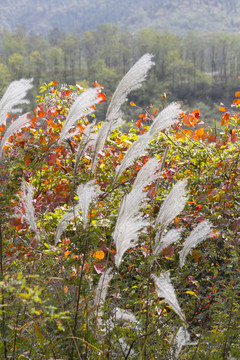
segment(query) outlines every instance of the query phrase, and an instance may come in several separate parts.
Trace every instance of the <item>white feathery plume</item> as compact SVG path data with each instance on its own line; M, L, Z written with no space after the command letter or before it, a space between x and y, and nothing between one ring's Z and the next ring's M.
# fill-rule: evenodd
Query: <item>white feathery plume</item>
M173 103L169 105L164 109L163 109L155 119L152 124L149 130L149 136L153 137L157 132L161 131L170 126L174 124L178 117L181 111L179 103Z
M38 240L40 240L39 232L35 221L35 211L33 205L33 195L34 189L31 183L26 183L23 180L21 186L20 190L20 194L18 196L23 205L25 213L23 214L22 215L25 220L33 231L34 231L36 235Z
M179 252L180 268L181 266L181 269L185 262L186 257L192 249L193 248L195 247L201 242L210 236L212 230L212 226L209 222L208 220L204 220L196 226L196 227L185 240L183 249Z
M8 87L1 100L0 101L0 125L6 123L7 115L7 113L14 112L14 113L18 112L22 112L22 109L15 108L17 105L25 103L29 103L29 102L25 97L27 93L27 91L33 87L32 83L33 79L20 79L22 80L17 80L12 82Z
M82 117L87 115L93 112L93 110L91 106L97 103L99 103L99 97L98 99L99 89L97 88L89 88L79 95L71 107L68 114L66 120L65 118L64 124L62 128L61 135L59 139L59 141L61 141L68 138L69 136L68 131L73 128L74 125L76 121Z
M162 232L175 217L179 215L180 212L184 209L187 199L186 192L185 188L187 184L187 180L180 180L175 184L170 192L167 196L162 205L159 211L156 221L156 225L161 223L160 233L163 233Z
M83 219L83 223L85 229L86 228L88 220L88 214L90 203L99 196L101 192L98 186L98 185L95 184L95 180L92 180L85 184L80 184L77 189L78 201L78 207L80 207Z
M168 271L166 272L161 274L157 277L156 275L152 274L151 276L153 279L157 287L157 292L158 296L164 298L164 299L172 308L181 319L185 322L185 317L180 307L176 296L175 291L170 279L170 272Z
M58 242L60 238L60 237L65 229L66 229L71 220L75 218L77 211L76 212L73 208L72 210L70 210L64 214L59 223L56 230L56 233L54 241L54 242L56 246Z
M142 86L142 82L146 79L147 74L150 69L154 64L151 59L152 59L152 55L148 54L145 54L133 65L127 73L122 79L118 85L113 95L106 114L106 120L103 124L100 130L95 144L93 161L92 164L92 171L94 171L96 164L98 154L101 150L103 146L108 135L121 125L119 121L121 118L121 113L120 109L122 105L127 99L128 94L132 91Z
M173 355L175 359L177 359L181 351L182 347L189 345L195 345L198 343L192 342L190 340L190 335L185 326L181 326L178 330L174 338L172 345L171 352Z
M144 134L139 136L136 141L134 141L132 145L130 147L126 152L124 157L121 163L116 169L115 180L121 175L123 171L133 164L134 160L144 154L148 146L148 144L150 140L148 133L144 133Z
M172 229L167 232L167 234L158 242L160 243L156 243L154 247L153 255L155 255L155 256L161 253L165 248L178 241L181 235L182 229Z
M147 148L149 143L156 133L174 124L180 112L180 105L176 103L171 103L168 107L161 111L159 115L156 117L149 130L142 135L140 135L134 143L130 147L125 154L125 156L122 161L120 165L116 168L115 180L121 175L124 170L131 166L135 159L139 157L144 154Z
M134 323L138 322L137 321L136 316L132 313L122 309L118 307L116 307L115 310L115 314L116 320L120 321L124 321Z
M114 232L112 236L116 245L116 249L115 262L116 266L119 267L121 263L124 253L129 249L136 246L138 240L138 236L141 230L150 223L140 215L138 216L132 216L126 212L125 212L122 218L119 213L119 215ZM124 201L123 204L124 207Z
M103 122L103 123L97 134L97 135L94 145L93 143L94 152L93 156L92 163L91 171L94 172L96 165L97 161L97 157L103 146L107 138L116 128L121 126L123 123L122 119L120 118L116 119L115 119L110 122L108 121Z
M120 117L121 117L120 109L122 105L127 99L128 94L132 91L141 87L146 78L147 74L150 69L154 64L152 60L153 55L147 53L140 58L130 69L127 73L122 79L118 85L113 95L109 106L107 111L106 118L107 121L111 121Z
M82 133L82 137L80 143L79 143L75 158L74 170L73 171L74 176L75 176L78 164L81 158L84 154L87 149L93 145L96 139L97 134L94 130L94 128L95 122L91 123L89 123L85 128Z
M0 158L2 155L3 149L6 144L8 143L8 139L17 131L18 131L22 128L29 125L30 123L30 119L27 117L29 113L27 113L21 116L12 123L7 129L1 141L0 142Z
M117 267L119 267L123 256L126 250L132 247L136 246L138 239L138 235L141 230L149 224L149 221L142 216L139 212L140 207L141 203L145 200L147 196L147 192L144 192L144 188L149 184L156 180L157 176L156 172L161 167L161 163L159 162L157 158L152 158L145 164L139 172L134 182L133 187L129 194L124 197L120 207L119 213L114 232L113 232L112 236L116 245L117 252L115 258L115 262Z
M103 306L105 302L107 294L109 284L113 276L112 272L112 268L109 268L102 274L100 278L97 286L95 291L94 306L98 308Z
M161 162L155 157L149 159L147 163L145 163L139 171L135 179L133 186L135 188L139 188L143 189L148 185L154 182L159 176L160 175L156 173L161 167Z

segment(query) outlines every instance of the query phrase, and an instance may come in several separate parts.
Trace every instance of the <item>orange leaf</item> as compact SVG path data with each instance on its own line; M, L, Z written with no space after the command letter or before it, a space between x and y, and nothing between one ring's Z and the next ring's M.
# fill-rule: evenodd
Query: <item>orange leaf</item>
M136 106L136 105L132 100L130 103L131 106Z
M101 85L96 81L94 81L93 86L103 88L105 88Z
M204 128L200 128L196 130L194 134L194 138L198 140L198 139L202 139L203 136L205 132Z
M102 260L105 256L104 252L101 250L102 251L97 251L93 253L93 257L97 259Z
M58 81L54 81L53 84L55 87L57 85Z
M236 97L240 97L240 91L239 91L235 93L235 95Z
M66 286L64 286L64 293L67 293L68 291L68 287Z
M225 112L226 110L226 108L221 106L219 107L219 111Z
M233 104L238 105L240 104L240 99L234 99L233 102Z
M4 132L6 126L5 125L1 125L3 126L0 126L0 132Z
M219 125L224 126L222 125L227 125L230 119L230 113L225 113L225 115L224 113L222 117L221 124Z
M64 253L64 257L67 258L71 253L71 251L67 251Z
M156 109L152 111L152 112L155 116L158 111L158 109Z

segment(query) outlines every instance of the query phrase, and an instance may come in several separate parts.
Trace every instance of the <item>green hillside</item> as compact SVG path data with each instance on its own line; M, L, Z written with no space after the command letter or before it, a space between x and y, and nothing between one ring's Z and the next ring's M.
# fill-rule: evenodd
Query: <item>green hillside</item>
M123 29L127 29L131 31L136 31L143 27L152 27L161 31L168 30L180 34L190 31L211 32L238 32L240 24L240 0L196 0L192 1L188 0L180 0L175 2L168 0L148 0L147 2L143 0L91 0L93 1L84 0L80 1L76 0L63 1L65 0L37 0L33 2L32 0L5 0L0 6L0 25L2 29L11 30L18 25L23 25L28 29L36 33L46 33L52 28L57 27L66 32L71 32L80 33L90 29L95 29L99 24L106 23L111 23L119 25Z

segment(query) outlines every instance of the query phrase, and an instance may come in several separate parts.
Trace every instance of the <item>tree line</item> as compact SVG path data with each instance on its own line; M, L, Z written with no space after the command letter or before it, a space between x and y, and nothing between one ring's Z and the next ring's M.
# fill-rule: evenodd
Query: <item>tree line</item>
M35 89L32 94L36 95L41 85L53 79L61 83L74 84L78 83L84 86L89 86L96 80L104 85L107 95L113 91L121 77L134 62L146 52L153 54L156 65L150 74L149 81L140 92L136 90L131 99L139 106L146 106L152 103L156 107L161 101L161 94L166 93L168 102L178 99L186 106L193 107L196 103L202 106L203 115L207 117L214 117L214 110L220 102L229 103L235 91L239 89L240 53L240 35L226 34L198 34L193 32L185 36L180 36L167 32L162 33L153 29L145 28L135 33L120 30L118 26L103 24L95 30L88 31L79 36L75 34L66 33L56 28L51 31L46 38L40 35L29 33L26 29L19 27L12 32L8 31L0 31L0 89L2 93L10 81L24 77L33 77Z

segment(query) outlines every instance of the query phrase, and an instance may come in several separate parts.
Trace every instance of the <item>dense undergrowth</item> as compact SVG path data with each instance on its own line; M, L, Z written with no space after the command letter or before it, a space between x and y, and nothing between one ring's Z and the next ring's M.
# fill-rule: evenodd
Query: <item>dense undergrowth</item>
M204 126L200 119L200 110L185 113L176 102L166 106L165 97L161 99L162 109L143 107L136 123L126 133L121 131L121 106L127 99L128 93L140 86L152 64L151 55L146 54L130 70L118 86L108 107L105 123L95 123L94 110L105 98L103 88L97 82L88 90L70 86L59 87L56 81L42 87L34 115L23 115L16 119L12 114L16 105L24 100L26 93L31 87L31 80L22 80L12 83L0 102L1 144L0 174L1 178L0 259L1 285L1 359L240 359L239 278L239 231L240 227L239 208L239 127L238 98L230 110L222 106L221 134ZM131 102L133 108L139 106Z

